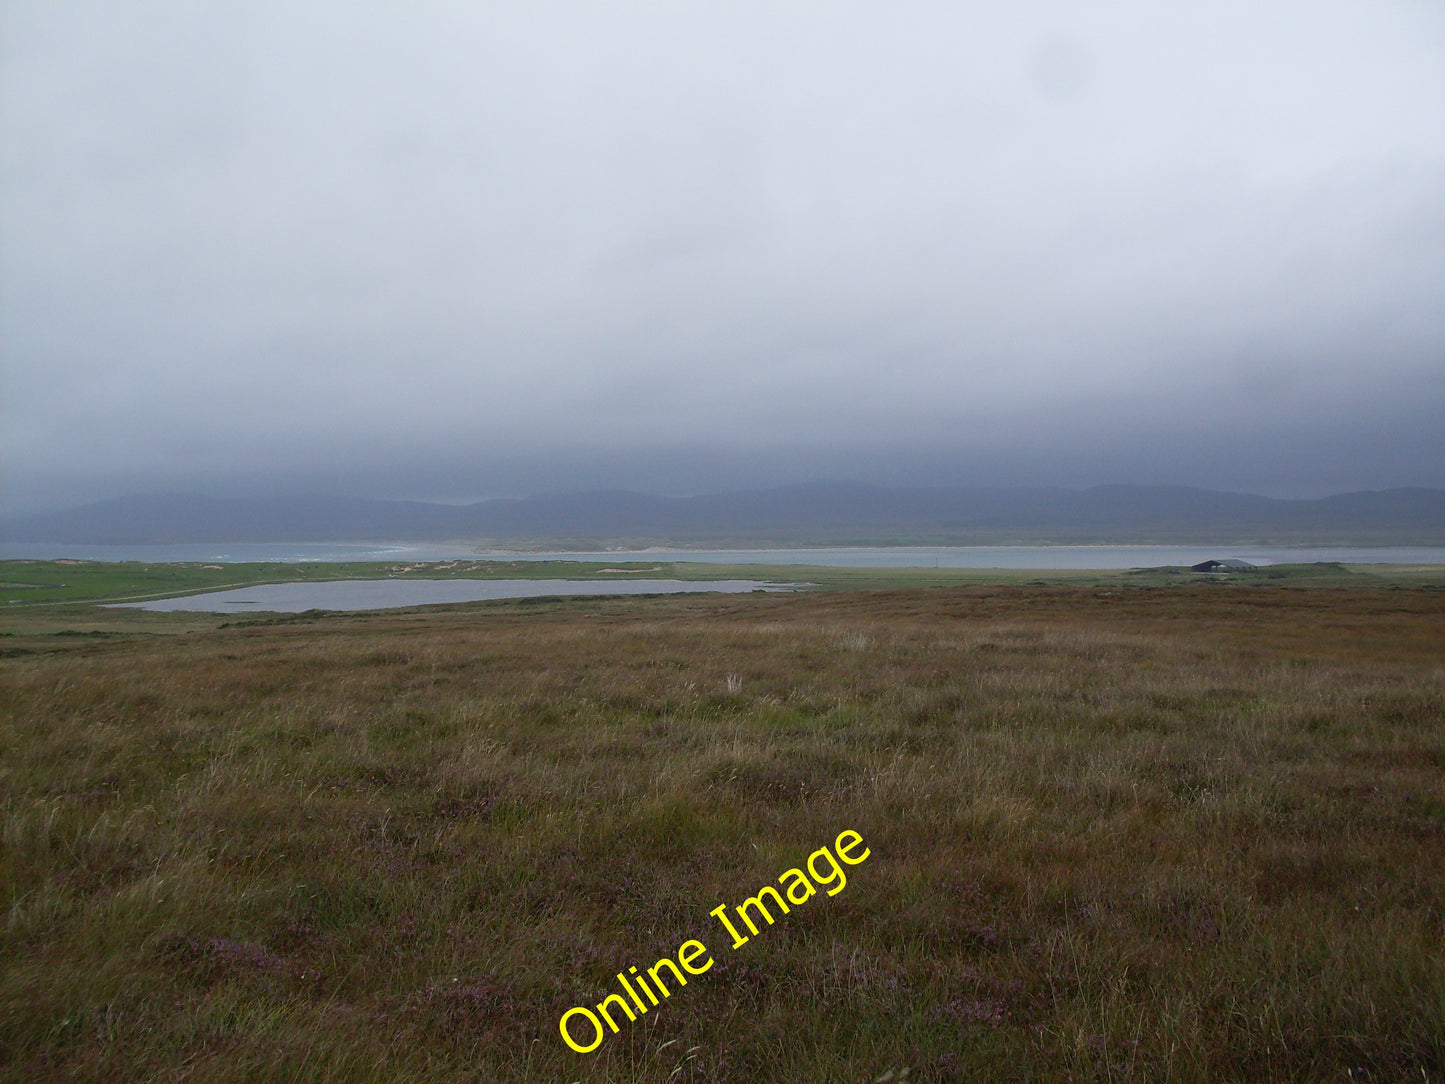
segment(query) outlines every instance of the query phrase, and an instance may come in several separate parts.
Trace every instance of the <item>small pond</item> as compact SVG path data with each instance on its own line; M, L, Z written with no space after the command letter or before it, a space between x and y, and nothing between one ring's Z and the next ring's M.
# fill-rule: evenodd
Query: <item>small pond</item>
M264 611L294 613L312 610L352 611L489 600L553 596L666 594L704 592L736 593L791 590L793 585L747 580L687 581L672 579L621 580L509 579L487 580L459 579L393 579L389 580L346 580L312 583L268 584L173 598L111 604L118 608L133 608L164 612L185 611L236 613Z

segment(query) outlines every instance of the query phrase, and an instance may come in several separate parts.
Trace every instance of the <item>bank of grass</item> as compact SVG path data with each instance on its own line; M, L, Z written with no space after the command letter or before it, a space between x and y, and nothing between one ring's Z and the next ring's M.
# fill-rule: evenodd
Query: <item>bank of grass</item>
M667 578L671 573L653 563L610 564L595 562L485 559L426 562L253 562L231 563L197 562L106 562L69 559L48 561L32 560L0 560L0 605L21 607L161 598L261 584L367 579L448 578L497 579L562 578L576 579ZM687 578L719 578L693 569Z
M602 581L626 579L681 579L691 581L747 579L806 584L822 588L845 589L960 586L975 584L1011 584L1101 586L1160 586L1211 583L1217 586L1445 586L1445 566L1344 565L1332 562L1264 567L1254 572L1202 575L1185 568L1147 568L1123 570L1059 569L900 568L741 564L727 565L679 560L616 562L477 558L434 562L172 563L12 560L0 561L0 605L7 614L43 607L157 599L260 584L370 579L568 579Z
M619 1081L1078 1080L1440 1080L1445 1067L1445 598L1435 591L1128 589L994 586L806 595L507 602L400 614L304 615L274 624L166 624L173 615L115 615L107 636L15 636L3 672L0 735L5 921L0 961L0 1072L6 1080ZM696 936L718 963L590 1055L568 1051L555 1030L561 1013L616 990L615 972L648 965ZM741 901L850 827L872 850L837 897L814 897L735 952L708 910Z

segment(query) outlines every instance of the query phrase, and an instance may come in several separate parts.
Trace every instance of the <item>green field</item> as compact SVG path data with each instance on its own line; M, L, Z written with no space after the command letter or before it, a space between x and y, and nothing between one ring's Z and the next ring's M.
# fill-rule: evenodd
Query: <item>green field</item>
M1142 586L1121 572L1084 585L976 584L859 590L849 577L921 582L950 571L831 570L830 589L787 595L532 599L388 612L248 618L106 610L65 599L9 605L0 661L0 877L7 912L0 948L0 1079L8 1081L1085 1081L1442 1080L1445 1061L1445 593L1317 567L1283 579ZM817 893L781 914L734 950L714 908L748 934L735 909L851 829L870 853L832 896L826 860L814 860ZM34 579L97 595L195 589L211 569L30 565ZM606 997L693 939L714 963L632 1022ZM562 1043L562 1014L609 1003L620 1029L584 1055Z
M439 562L265 563L168 563L0 560L0 607L143 600L267 583L399 578L542 579L663 579L704 580L736 578L805 583L831 588L934 587L995 583L1139 587L1209 583L1215 586L1445 586L1445 566L1342 565L1337 563L1274 566L1250 573L1206 576L1178 568L1123 570L1047 570L882 568L788 565L724 565L682 561L615 563L563 561L460 560Z

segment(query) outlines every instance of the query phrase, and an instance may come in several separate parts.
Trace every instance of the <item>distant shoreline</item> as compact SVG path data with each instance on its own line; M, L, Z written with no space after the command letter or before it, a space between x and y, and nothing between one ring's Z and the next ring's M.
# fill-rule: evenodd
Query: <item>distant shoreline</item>
M469 542L441 543L363 542L337 543L194 543L115 545L12 543L0 545L0 561L68 561L213 564L410 564L461 561L523 563L558 562L604 562L611 565L662 561L699 564L770 564L844 567L1064 569L1116 569L1188 566L1205 560L1239 558L1257 565L1328 562L1348 564L1445 565L1445 545L1355 546L1322 543L1290 545L1196 543L963 545L650 547L633 549L475 549Z

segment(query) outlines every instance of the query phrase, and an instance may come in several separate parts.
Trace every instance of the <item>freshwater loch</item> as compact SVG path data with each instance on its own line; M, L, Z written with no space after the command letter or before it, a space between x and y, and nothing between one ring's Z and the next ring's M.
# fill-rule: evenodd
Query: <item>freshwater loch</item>
M612 581L546 579L473 580L469 579L396 579L392 580L343 580L314 583L267 584L172 598L109 604L110 608L130 608L161 612L249 613L256 612L298 613L312 610L355 611L507 599L560 596L637 595L720 592L734 594L755 591L784 591L793 586L748 580L690 581L663 579Z

